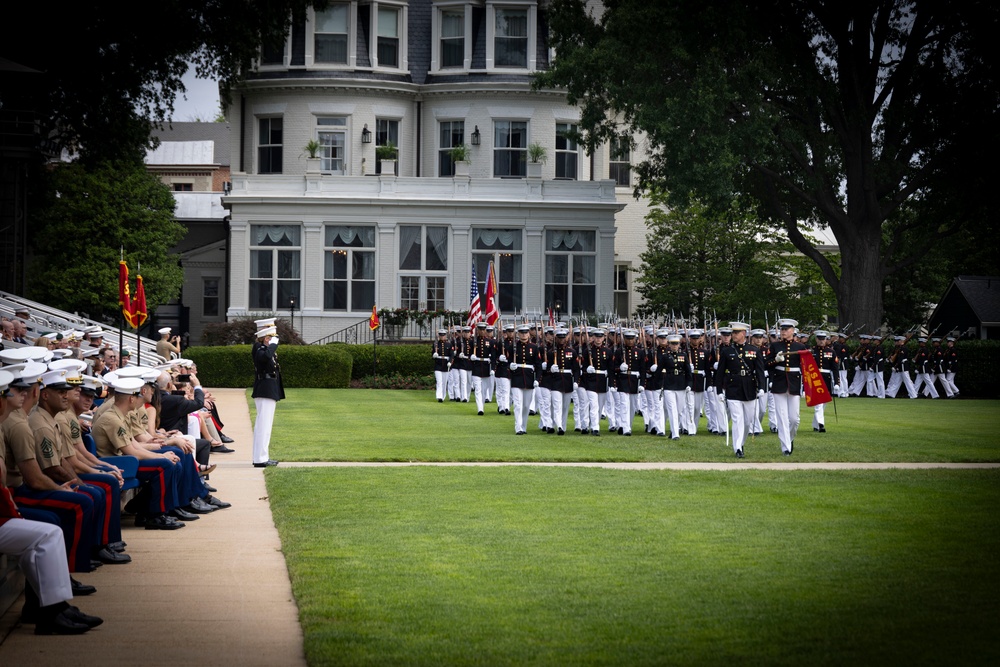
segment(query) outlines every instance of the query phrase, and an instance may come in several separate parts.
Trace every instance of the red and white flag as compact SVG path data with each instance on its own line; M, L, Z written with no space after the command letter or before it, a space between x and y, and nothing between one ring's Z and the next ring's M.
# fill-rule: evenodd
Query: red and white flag
M494 270L494 263L490 260L485 290L485 318L488 325L494 325L500 319L500 313L496 303L498 295L497 285Z

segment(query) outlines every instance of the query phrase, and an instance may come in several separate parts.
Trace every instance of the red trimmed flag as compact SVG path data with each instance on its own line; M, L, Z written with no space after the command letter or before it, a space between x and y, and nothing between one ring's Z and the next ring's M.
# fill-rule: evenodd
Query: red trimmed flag
M141 274L137 274L137 281L136 296L132 306L132 319L131 323L134 328L137 328L144 324L148 317L145 293L143 279Z
M552 327L556 326L555 325L555 316L554 312L551 307L548 310L549 320L548 325Z
M467 321L467 325L471 327L475 326L482 318L481 304L475 265L475 261L473 258L470 294L470 307Z
M485 318L488 325L494 325L500 318L500 313L496 303L498 292L493 261L490 260L485 290L486 309Z
M379 328L380 322L375 305L373 304L372 313L369 319L369 328L373 331Z
M832 401L832 397L813 356L812 352L808 349L799 351L801 368L807 406L810 407Z
M131 302L128 278L128 270L127 265L124 260L121 260L119 266L119 305L121 306L123 315L127 321L132 322L132 306Z

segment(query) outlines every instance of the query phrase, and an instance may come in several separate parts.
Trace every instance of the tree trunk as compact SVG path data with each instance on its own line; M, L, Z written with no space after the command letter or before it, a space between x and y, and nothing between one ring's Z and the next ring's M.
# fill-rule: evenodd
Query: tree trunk
M872 332L881 327L883 318L883 279L881 263L879 238L877 236L868 242L862 238L848 245L841 245L841 275L838 287L835 291L838 301L838 315L842 326L850 324L850 329Z

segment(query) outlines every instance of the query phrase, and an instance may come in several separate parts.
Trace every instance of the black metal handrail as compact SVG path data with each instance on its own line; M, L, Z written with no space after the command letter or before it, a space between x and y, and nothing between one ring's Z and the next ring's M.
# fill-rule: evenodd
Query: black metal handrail
M374 333L369 327L369 320L366 319L337 331L313 342L314 346L335 342L351 344L370 344L376 336L379 342L411 342L432 341L435 337L436 331L443 326L443 317L434 319L423 325L411 321L403 325L382 324Z

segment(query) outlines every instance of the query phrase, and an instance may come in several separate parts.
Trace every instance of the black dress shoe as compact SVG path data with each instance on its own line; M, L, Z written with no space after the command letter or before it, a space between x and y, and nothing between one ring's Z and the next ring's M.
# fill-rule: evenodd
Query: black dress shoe
M257 468L261 468L277 466L279 463L278 461L269 459L268 461L259 463L253 463L253 466Z
M144 526L146 530L175 530L184 527L184 524L178 521L174 518L166 515L157 515L159 516L146 518Z
M103 623L103 619L99 617L86 614L73 605L69 605L67 609L62 612L66 617L75 622L84 624L91 628L99 626Z
M112 564L123 564L131 562L131 557L127 554L121 553L105 547L99 550L94 556L103 563Z
M236 450L229 448L224 445L215 446L210 448L211 453L231 453Z
M217 491L217 489L209 484L203 481L204 488L210 493L218 492Z
M103 565L103 562L97 559L91 559L90 561L91 571L95 570Z
M122 552L127 546L126 542L120 541L112 542L106 545L109 549L119 552Z
M741 459L744 458L744 454L742 449L738 449L735 454L737 458Z
M791 456L792 452L789 450L783 450L782 455L785 456Z
M480 410L479 412L478 410L478 416L483 416L484 414L484 412Z
M821 425L817 430L819 431L817 432L825 433L826 431L825 426Z
M211 495L210 495L202 500L208 505L218 509L223 509L231 507L231 503L226 502L219 499Z
M565 433L564 429L560 428L558 430L558 435L563 436L561 435L565 435Z
M600 436L600 430L598 429L593 429L592 434L595 436Z
M85 633L90 630L90 626L79 622L74 621L68 617L64 611L47 620L37 623L35 629L35 635L48 635L52 634L67 635L73 635Z
M234 439L233 439L228 436L224 434L220 433L220 438L221 442L225 444L229 444L234 442Z
M180 508L175 508L169 512L170 516L181 521L193 521L201 518L195 514L191 513Z
M207 514L216 510L216 508L207 503L205 500L198 498L194 498L184 510L195 514Z
M96 587L82 583L72 578L71 579L71 584L73 596L85 596L90 595L96 592Z

